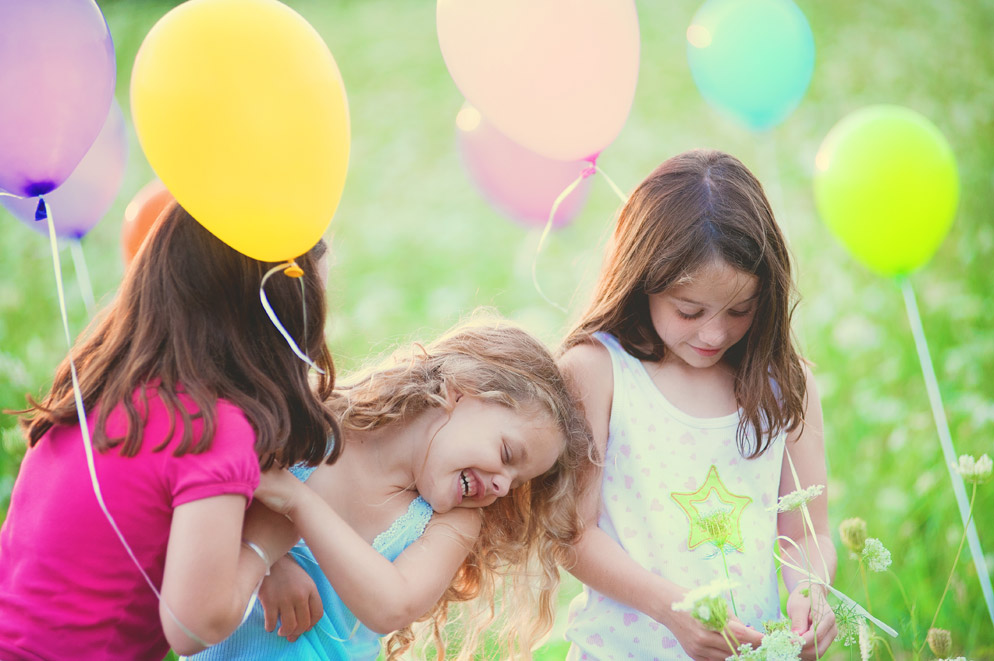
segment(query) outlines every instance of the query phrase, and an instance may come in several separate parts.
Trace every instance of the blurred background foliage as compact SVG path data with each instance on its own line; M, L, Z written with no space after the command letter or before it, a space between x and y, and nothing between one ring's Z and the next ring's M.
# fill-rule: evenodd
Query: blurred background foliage
M790 240L802 299L795 315L795 332L805 355L814 363L826 420L831 525L858 515L890 550L910 607L891 574L869 576L874 613L903 633L892 645L898 659L909 655L913 627L926 628L937 606L962 529L938 441L900 290L893 281L875 276L846 253L816 217L811 188L814 156L827 131L845 115L868 104L904 104L932 120L949 140L959 164L962 200L951 232L932 261L912 276L957 452L994 455L994 298L991 275L994 252L994 8L993 0L834 2L796 0L813 29L816 51L813 81L800 105L783 124L760 135L706 105L695 87L687 65L685 31L700 3L696 0L638 0L642 62L634 105L620 137L603 152L598 164L626 193L663 159L692 147L713 147L738 155L759 177ZM456 149L454 119L463 102L444 65L435 33L435 4L427 0L290 0L326 40L341 70L349 98L353 146L344 195L329 232L334 256L330 281L329 341L339 370L347 371L402 340L430 337L478 306L493 306L555 345L588 296L619 199L597 174L586 207L570 225L552 233L538 253L540 231L514 224L487 205L468 180ZM25 393L42 394L65 351L48 242L0 208L0 408L21 409ZM130 157L121 193L108 215L82 242L97 300L105 304L113 298L123 271L120 238L123 210L136 191L154 177L131 131ZM954 652L972 659L994 659L994 633L967 550L936 624L953 632ZM128 87L134 56L147 30L176 2L99 0L113 36L118 60L117 99L128 116ZM0 518L6 509L24 444L12 414L0 415ZM975 521L990 567L994 564L994 484L979 491ZM61 252L72 332L82 332L88 320L68 249ZM841 550L836 586L862 601L856 564ZM562 658L558 630L544 652L545 658ZM567 576L559 627L577 583ZM531 281L533 266L544 293L570 314L544 301ZM853 653L836 644L830 656L844 658Z

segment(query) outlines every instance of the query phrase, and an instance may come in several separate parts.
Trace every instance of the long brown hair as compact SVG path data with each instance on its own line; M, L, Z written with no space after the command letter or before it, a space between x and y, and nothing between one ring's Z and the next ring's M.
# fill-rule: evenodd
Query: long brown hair
M648 297L663 292L718 259L759 279L758 297L752 324L746 336L726 353L726 359L736 368L735 397L743 412L736 440L742 456L753 458L763 453L776 435L802 425L805 382L800 356L796 351L790 325L796 301L787 246L759 181L737 158L715 150L692 150L667 159L640 183L621 210L590 305L563 342L564 350L590 339L592 332L605 331L615 335L626 351L643 361L660 361L666 350L650 319ZM747 428L755 431L755 444L747 442Z
M222 397L240 408L257 433L255 448L265 469L275 462L284 465L304 461L315 465L324 459L330 436L338 437L337 421L324 404L334 387L334 367L323 332L326 312L324 286L316 262L327 248L323 241L296 260L304 271L303 282L278 274L266 282L267 299L288 332L324 372L315 384L309 383L308 366L295 356L266 314L258 297L261 278L274 265L244 256L213 236L180 206L175 204L155 225L124 276L117 298L72 347L85 411L99 410L92 443L101 450L119 446L123 456L134 456L142 446L144 421L137 405L147 397L146 389L155 388L172 416L172 429L157 451L167 444L179 419L184 434L173 454L205 452L215 437L215 401ZM51 389L40 403L28 396L29 408L21 422L33 447L52 426L78 423L68 356L58 367ZM127 432L120 438L108 438L105 425L110 412L122 405L128 420ZM192 419L202 418L204 432L194 439ZM177 392L192 400L192 412L179 399ZM329 462L337 457L340 443L335 443Z
M563 448L551 469L479 511L483 526L468 555L439 602L422 619L422 624L393 633L386 642L387 659L396 659L413 644L434 641L438 659L444 659L451 640L446 628L451 604L468 601L460 611L459 658L470 658L480 642L479 638L497 616L501 625L498 637L503 659L524 654L554 625L559 568L573 562L573 547L583 528L577 509L582 469L592 458L593 446L588 427L548 347L520 327L486 312L480 312L427 345L414 344L397 352L379 364L356 375L338 389L331 403L345 429L368 430L403 423L431 408L451 409L448 395L453 390L551 421L563 439ZM499 612L494 600L501 594Z

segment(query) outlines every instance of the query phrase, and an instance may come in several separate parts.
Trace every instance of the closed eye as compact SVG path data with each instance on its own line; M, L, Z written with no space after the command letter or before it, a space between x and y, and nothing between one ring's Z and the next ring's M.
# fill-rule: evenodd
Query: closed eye
M739 310L731 309L728 311L730 316L735 317L743 317L747 316L752 313L752 308L744 310Z
M505 441L502 448L502 460L505 465L511 463L511 452L509 447Z
M687 320L692 320L700 318L702 315L704 311L700 310L692 314L689 314L679 310L677 310L677 315L681 318Z

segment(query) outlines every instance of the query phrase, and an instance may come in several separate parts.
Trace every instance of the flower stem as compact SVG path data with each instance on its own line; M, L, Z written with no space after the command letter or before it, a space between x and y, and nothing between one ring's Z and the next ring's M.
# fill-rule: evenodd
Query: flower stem
M817 621L814 621L813 610L814 606L813 599L811 595L811 586L812 584L809 578L808 583L808 591L809 605L808 616L814 623L814 644L816 657L816 661L819 659L818 648L818 640ZM808 530L806 526L803 527L805 541L804 556L809 574L813 575L811 563L808 559L809 540L808 535ZM812 528L812 533L815 537L815 543L817 547L817 537L815 532ZM807 505L802 503L802 508L806 514ZM825 580L829 580L827 574Z
M731 650L735 658L741 658L737 650L737 646L733 646L732 642L729 638L730 631L726 633L728 627L722 628L720 632ZM738 642L736 639L736 643Z
M719 548L722 557L726 578L730 583L731 580L728 568L726 556L723 543ZM733 591L731 587L729 587L729 595L733 611L733 612L737 618L739 616L737 610L734 599Z
M902 595L905 607L908 611L912 630L912 642L911 646L913 650L918 645L919 633L917 624L916 609L916 605L912 604L904 587L897 573L890 569L886 570L894 579ZM919 658L920 652L915 657Z
M945 598L947 594L961 554L966 538L972 516L977 488L977 483L973 483L967 519L964 525L964 529L951 570L931 623L927 630L931 630L935 625ZM927 641L918 649L918 654L920 655L927 643Z
M860 574L863 586L866 599L866 607L868 611L872 611L872 609L868 587L868 583L866 573L866 568L861 557L859 561L859 566Z

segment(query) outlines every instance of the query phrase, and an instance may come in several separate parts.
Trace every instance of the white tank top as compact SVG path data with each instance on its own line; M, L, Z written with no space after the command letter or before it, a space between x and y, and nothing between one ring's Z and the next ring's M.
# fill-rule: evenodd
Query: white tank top
M764 620L781 617L774 554L777 532L775 506L778 496L785 435L780 434L760 457L748 461L740 455L735 440L740 417L738 413L716 418L699 418L686 414L665 399L639 360L626 352L612 335L600 332L594 335L609 351L612 363L614 386L601 495L602 503L598 526L643 567L689 590L725 576L726 561L730 579L737 584L733 597L739 620L758 628ZM571 603L566 638L572 642L568 659L626 660L631 659L685 660L689 658L670 631L652 618L586 587ZM724 531L724 560L714 533L716 522Z

